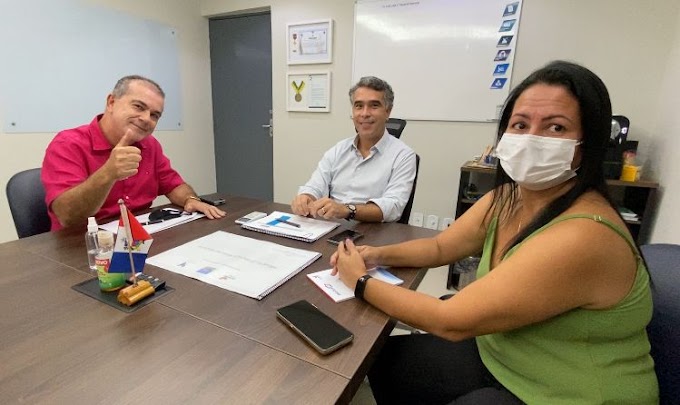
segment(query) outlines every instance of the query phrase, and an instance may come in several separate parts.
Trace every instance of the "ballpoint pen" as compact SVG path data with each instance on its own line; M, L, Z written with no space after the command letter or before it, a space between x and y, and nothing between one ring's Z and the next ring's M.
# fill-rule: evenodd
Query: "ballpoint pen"
M163 222L165 221L162 219L158 219L156 220L148 221L140 224L144 226L147 225L157 224Z
M289 221L284 218L278 218L277 221L283 223L299 228L300 226L300 224L294 223Z

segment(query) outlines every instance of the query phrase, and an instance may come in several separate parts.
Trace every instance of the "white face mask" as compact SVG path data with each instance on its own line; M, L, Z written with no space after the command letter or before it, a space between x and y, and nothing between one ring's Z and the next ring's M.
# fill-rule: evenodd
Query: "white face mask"
M546 137L527 134L520 134L504 133L496 148L496 153L502 167L508 175L512 179L521 186L530 190L544 190L563 183L576 176L576 172L571 167L575 152L575 147L580 144L577 140Z

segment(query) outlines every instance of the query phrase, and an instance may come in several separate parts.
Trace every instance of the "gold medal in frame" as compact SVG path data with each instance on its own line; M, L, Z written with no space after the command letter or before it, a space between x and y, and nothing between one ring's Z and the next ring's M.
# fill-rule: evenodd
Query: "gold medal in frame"
M287 89L287 111L318 112L330 112L331 73L328 70L323 72L288 72L286 81Z

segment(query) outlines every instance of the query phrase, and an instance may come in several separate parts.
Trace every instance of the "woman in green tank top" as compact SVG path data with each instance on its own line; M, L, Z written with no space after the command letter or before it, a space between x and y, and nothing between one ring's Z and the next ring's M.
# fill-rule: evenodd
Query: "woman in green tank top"
M534 72L509 94L498 127L496 152L500 162L495 189L482 198L447 229L435 237L382 247L356 246L350 241L340 244L330 263L346 285L355 289L355 295L393 317L431 334L391 337L368 375L377 403L530 403L543 404L658 403L658 388L645 327L651 319L652 305L648 274L638 250L607 193L602 166L611 128L611 104L605 84L592 71L572 63L555 61ZM482 252L476 281L445 301L366 277L366 266L383 265L421 268L441 266Z

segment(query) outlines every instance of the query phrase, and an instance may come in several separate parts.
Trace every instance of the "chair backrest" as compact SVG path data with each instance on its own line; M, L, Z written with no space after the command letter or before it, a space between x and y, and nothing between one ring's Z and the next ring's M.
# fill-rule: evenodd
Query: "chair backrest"
M418 175L420 158L418 154L416 154L416 172L413 183L412 189L410 194L409 199L404 209L400 218L397 222L404 224L408 224L414 200Z
M677 403L680 398L680 245L668 244L651 244L642 246L641 250L646 261L652 282L652 291L654 308L652 320L648 326L647 330L651 346L651 354L655 363L655 368L659 384L661 404Z
M413 204L416 188L420 158L416 153L416 172L411 192L407 203L398 222L399 223L408 224ZM408 121L397 118L389 118L386 124L386 128L389 134L399 139Z
M386 128L389 133L399 139L407 123L405 120L396 118L389 118L386 124Z
M41 168L27 170L17 173L11 177L6 186L6 192L10 209L19 238L22 238L49 231L51 227L51 223L45 202L45 190L40 178Z

